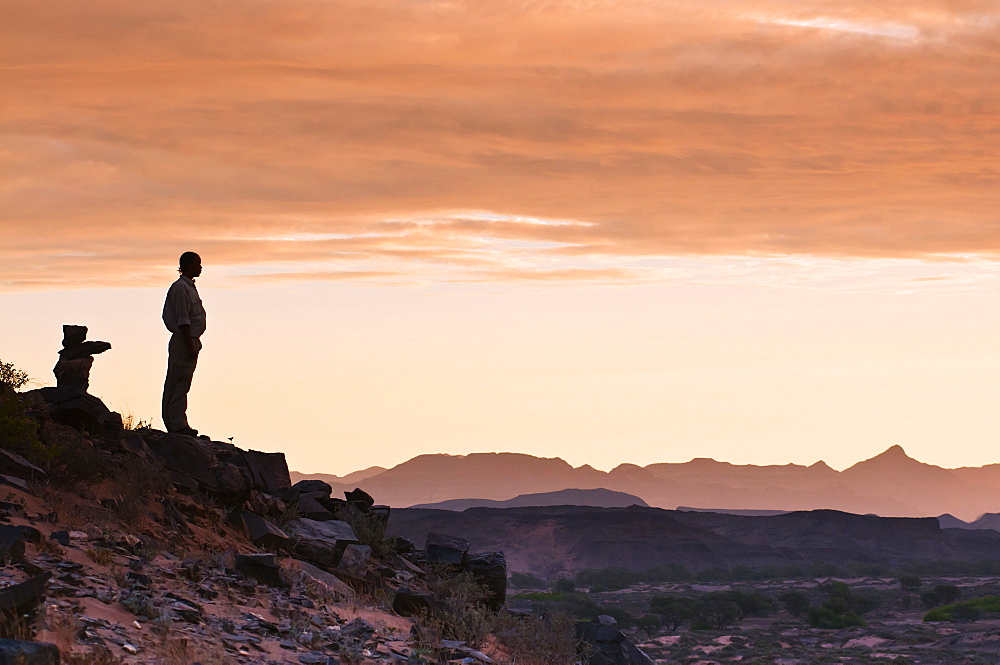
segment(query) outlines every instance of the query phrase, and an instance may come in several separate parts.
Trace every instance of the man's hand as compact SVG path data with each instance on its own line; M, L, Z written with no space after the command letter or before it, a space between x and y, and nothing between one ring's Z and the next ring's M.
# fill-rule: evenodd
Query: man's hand
M190 325L180 325L179 330L181 335L184 340L186 349L188 354L188 359L193 360L197 359L199 351L195 342L195 338L190 335Z

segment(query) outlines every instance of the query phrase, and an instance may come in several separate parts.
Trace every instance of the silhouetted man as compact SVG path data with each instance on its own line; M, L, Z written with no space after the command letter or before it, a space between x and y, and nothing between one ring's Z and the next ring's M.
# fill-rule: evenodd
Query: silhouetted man
M179 258L179 277L169 288L164 305L162 318L167 328L172 334L168 347L168 365L162 401L162 417L168 432L197 436L198 432L189 425L187 419L187 396L190 389L199 353L202 347L200 339L206 328L206 313L193 280L202 273L201 257L193 252L185 252Z

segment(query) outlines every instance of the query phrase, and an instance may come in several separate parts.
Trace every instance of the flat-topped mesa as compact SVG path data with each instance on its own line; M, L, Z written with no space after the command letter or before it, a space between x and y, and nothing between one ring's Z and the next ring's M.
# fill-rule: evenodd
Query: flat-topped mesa
M88 391L90 371L93 364L93 355L103 353L111 348L111 344L103 341L86 341L88 329L86 326L72 325L63 325L63 333L62 348L59 352L60 357L53 370L57 383L57 388L77 388L84 392Z

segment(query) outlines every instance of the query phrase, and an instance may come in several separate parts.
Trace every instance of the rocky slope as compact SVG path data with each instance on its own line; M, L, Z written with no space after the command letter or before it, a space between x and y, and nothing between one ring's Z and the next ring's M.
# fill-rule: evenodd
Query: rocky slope
M0 384L0 411L18 420L16 429L0 422L0 442L18 450L0 449L0 631L0 662L24 665L178 663L275 664L352 663L509 662L517 657L505 639L521 630L522 623L507 624L507 633L488 633L486 619L505 604L506 568L502 552L474 553L468 542L454 536L428 535L421 550L403 539L385 540L384 531L389 510L358 489L333 497L330 486L315 480L291 484L283 454L242 450L229 444L148 429L122 430L118 417L99 403L100 421L89 416L94 400L73 398L71 418L62 419L64 399L53 405L41 394L18 396ZM460 596L448 589L475 582L477 591ZM573 645L571 627L562 642Z

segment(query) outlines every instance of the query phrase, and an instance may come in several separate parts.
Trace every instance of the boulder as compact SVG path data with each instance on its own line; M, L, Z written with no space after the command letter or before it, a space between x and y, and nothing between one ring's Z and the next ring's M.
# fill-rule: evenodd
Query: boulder
M211 447L192 437L181 435L161 433L149 434L143 440L156 458L169 470L193 480L203 489L213 493L218 490L218 483L212 472L215 460Z
M591 655L585 662L589 665L653 665L653 661L629 640L614 626L604 624L598 621L576 623L576 638L590 646Z
M5 485L11 487L28 494L32 494L29 489L27 482L23 479L15 476L0 474L0 485Z
M346 597L351 597L355 595L353 589L333 574L323 570L308 562L293 559L281 562L292 577L291 582L295 582L294 574L297 573L317 584L321 585L334 594Z
M254 544L269 550L275 550L287 544L289 537L280 529L270 522L252 512L241 510L235 510L229 515L230 522L243 531Z
M0 588L0 638L9 639L24 639L33 637L35 619L39 606L43 603L48 582L51 577L51 573L47 571L41 574L22 582Z
M334 519L334 514L314 498L307 495L298 496L297 505L299 514L309 519L319 521L328 521Z
M453 536L432 532L427 535L424 553L424 559L429 562L462 566L471 545L467 540Z
M359 542L349 524L338 520L318 521L306 518L289 521L284 527L291 539L293 552L302 558L322 566L335 567L347 546Z
M269 453L250 450L245 451L239 450L244 461L244 465L249 471L252 482L253 489L273 493L291 487L290 476L284 454L280 453Z
M121 448L126 452L135 455L143 459L151 459L154 455L143 439L142 436L134 432L129 432L120 440Z
M11 563L18 563L24 561L25 543L25 533L20 527L0 524L0 563L5 565Z
M337 571L356 578L363 578L367 570L367 563L371 555L371 549L368 545L354 544L350 544L345 548L343 553L337 566Z
M404 554L416 551L416 546L413 542L406 538L401 536L393 536L388 539L388 546L398 554Z
M23 397L29 400L33 406L49 416L54 421L77 429L95 433L103 431L122 431L122 422L120 414L113 412L98 398L77 387L65 386L43 388L21 393Z
M484 587L487 591L486 605L493 610L498 610L504 606L507 587L507 568L504 554L500 552L492 552L472 555L468 555L464 568L472 574L475 581Z
M16 453L0 448L0 472L23 478L45 479L47 476L46 472L36 466L20 455Z
M238 571L247 577L253 578L266 585L273 587L280 587L285 586L280 574L280 567L277 562L274 554L252 554L248 555L235 555L235 566Z
M211 471L215 481L215 496L226 505L239 505L248 499L253 486L248 469L229 462L223 462L216 465Z
M371 508L374 504L374 499L367 493L359 488L355 488L354 490L344 493L347 502L358 505L360 507L364 510Z
M306 479L298 482L290 487L300 493L318 493L328 497L332 494L332 487L326 482L316 479Z
M277 497L257 490L252 490L248 500L251 511L259 515L280 516L286 509L286 503Z
M60 652L54 644L6 639L0 639L0 665L60 665Z
M395 593L392 606L393 611L402 616L425 616L434 614L440 609L441 604L430 591L412 590L405 586L401 586Z

